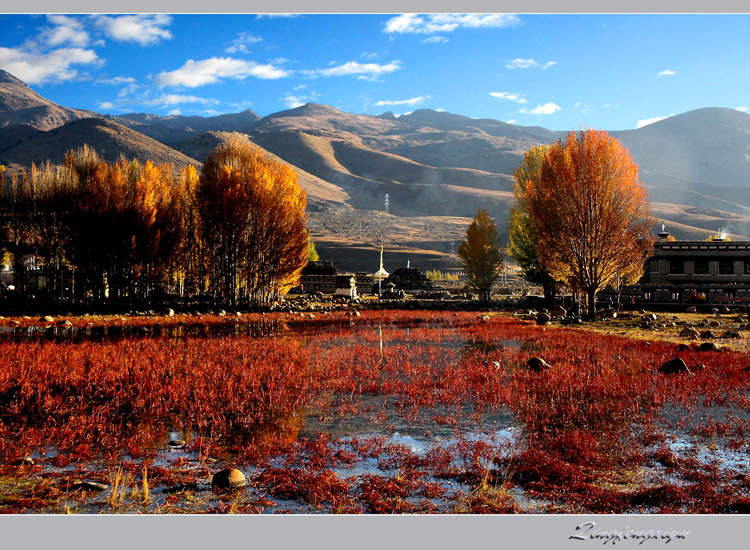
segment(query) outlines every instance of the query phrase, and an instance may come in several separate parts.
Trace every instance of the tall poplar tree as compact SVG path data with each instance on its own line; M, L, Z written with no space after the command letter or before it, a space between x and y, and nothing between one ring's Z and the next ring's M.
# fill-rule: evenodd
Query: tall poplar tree
M605 132L590 129L579 133L570 132L566 139L554 143L543 159L538 180L530 179L526 188L527 211L535 231L536 249L542 265L557 280L567 282L573 289L587 294L589 318L595 318L596 293L619 277L629 284L636 282L642 273L645 259L651 254L653 243L651 229L650 207L645 188L638 178L638 167L622 144Z

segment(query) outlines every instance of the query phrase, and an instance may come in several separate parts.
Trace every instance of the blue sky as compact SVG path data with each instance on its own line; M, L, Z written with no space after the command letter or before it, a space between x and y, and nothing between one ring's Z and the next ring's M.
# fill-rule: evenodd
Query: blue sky
M143 112L208 116L251 109L263 116L312 101L350 112L375 115L390 110L399 115L420 108L438 109L477 118L491 118L523 125L537 125L556 130L577 129L582 126L613 130L630 129L659 118L703 107L726 107L746 111L750 105L750 15L413 15L362 14L277 17L246 15L0 15L0 67L29 83L38 92L59 104L113 114Z

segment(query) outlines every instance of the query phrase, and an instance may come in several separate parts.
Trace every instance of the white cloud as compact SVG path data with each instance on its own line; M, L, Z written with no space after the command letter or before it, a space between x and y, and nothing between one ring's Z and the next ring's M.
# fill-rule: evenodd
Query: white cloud
M286 13L269 13L267 14L257 14L256 17L257 19L266 18L295 18L300 16L300 14Z
M310 71L302 71L310 76L338 77L339 76L357 75L361 79L372 80L383 74L391 73L402 68L399 60L395 60L387 64L367 63L360 63L356 61L351 61L324 69L318 69Z
M373 105L377 107L384 106L394 106L407 105L413 107L421 104L428 99L432 98L429 94L424 96L420 96L409 99L403 100L379 100Z
M675 114L670 114L670 115L658 117L654 117L647 119L638 120L637 124L635 128L637 129L659 121L663 120L672 116Z
M578 108L581 104L580 102L576 102L574 105L575 108Z
M658 73L658 76L670 76L676 74L675 71L668 69L667 69Z
M191 95L171 94L164 94L154 99L143 102L146 105L162 106L189 103L197 103L207 105L212 105L218 103L218 101L214 99L203 98Z
M506 100L512 101L521 104L526 104L527 100L525 99L523 94L519 93L503 92L490 92L489 95L497 99Z
M306 104L305 98L288 94L284 96L283 101L285 103L286 107L290 109L302 106Z
M137 15L110 16L100 15L93 15L92 17L96 25L111 39L122 42L134 42L142 46L152 45L164 40L172 39L172 35L166 27L170 25L172 20L170 16L162 14L150 15Z
M514 119L510 119L505 122L508 124L517 124L518 121Z
M748 107L746 106L740 106L735 109L742 112L748 112Z
M80 77L77 70L72 65L99 65L101 61L93 50L78 48L63 48L52 50L44 54L35 53L18 48L17 49L0 47L0 67L28 84L40 84L67 81Z
M113 103L109 102L103 102L99 103L98 108L102 110L110 110L114 108L115 106Z
M439 35L435 35L421 41L421 42L426 43L445 43L449 42L449 39L443 36Z
M299 96L293 95L287 92L282 100L288 109L290 109L302 106L307 103L312 102L317 100L319 96L316 92L312 91L309 95L303 96Z
M229 46L225 50L226 53L233 54L239 52L248 53L247 45L257 43L262 41L261 37L253 35L248 32L240 32L236 38L230 42Z
M139 84L134 83L130 83L119 91L118 93L118 97L122 98L132 94L140 88Z
M167 112L168 116L175 116L182 115L182 111L179 109L174 109Z
M360 58L365 59L371 60L377 58L378 54L374 52L363 52L360 56Z
M40 34L40 40L53 47L65 45L69 45L79 47L86 47L89 43L90 38L81 20L63 15L47 15L47 20L55 26L43 28Z
M532 58L528 59L517 58L505 64L507 69L513 69L542 68L540 69L545 70L559 63L555 61L549 61L543 64L541 64Z
M157 84L164 86L176 86L195 87L214 83L223 78L244 79L250 76L262 79L277 79L289 76L291 72L268 64L262 65L249 61L240 60L232 58L211 58L198 61L190 59L180 68L173 71L159 73L156 77Z
M533 59L527 59L517 58L505 64L507 69L513 69L534 68L539 67L539 63Z
M295 91L298 91L306 88L308 86L305 84L300 84L293 87L294 92Z
M544 115L549 115L561 110L561 107L551 102L549 102L543 105L539 105L535 108L530 110L524 109L520 109L519 113L525 114Z
M252 101L248 100L244 100L240 102L230 102L228 105L233 109L234 109L238 111L243 111L249 109L252 105Z
M126 77L119 76L107 79L103 79L97 80L97 83L102 84L116 85L131 84L135 83L135 78L131 77Z
M413 14L402 14L389 19L384 26L384 32L390 34L403 34L407 33L420 34L430 34L438 32L451 32L460 28L494 28L518 25L521 21L519 17L513 14L429 14L425 15Z

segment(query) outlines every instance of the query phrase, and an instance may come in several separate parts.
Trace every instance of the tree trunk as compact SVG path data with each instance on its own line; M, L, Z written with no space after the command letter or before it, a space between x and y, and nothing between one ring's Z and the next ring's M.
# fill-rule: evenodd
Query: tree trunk
M588 315L589 319L594 320L596 319L596 289L587 289L586 291L588 299Z
M556 306L555 302L556 298L556 283L554 279L549 275L545 275L543 284L544 294L545 303L550 310Z

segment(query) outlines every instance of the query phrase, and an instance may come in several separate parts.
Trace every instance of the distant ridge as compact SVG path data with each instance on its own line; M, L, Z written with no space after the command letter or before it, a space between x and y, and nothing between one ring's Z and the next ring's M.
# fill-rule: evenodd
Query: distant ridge
M247 133L260 118L254 111L249 109L235 114L227 114L208 117L174 115L164 117L146 113L128 114L110 118L114 121L131 128L171 146L195 137L207 131L238 132Z
M41 130L48 130L62 125L68 122L84 118L103 117L98 113L91 111L72 109L58 105L48 100L33 90L25 83L6 71L0 69L0 128L18 125L26 125Z
M254 143L272 156L294 167L308 196L311 232L319 247L338 258L347 257L347 250L372 251L378 248L373 242L391 242L407 258L410 251L439 265L451 265L450 242L456 243L478 207L488 208L503 233L512 199L513 172L529 147L553 142L567 134L535 126L521 126L491 119L477 119L442 111L419 109L397 118L391 111L375 116L349 113L327 105L310 103L261 117L252 111L206 117L141 113L113 116L63 107L48 100L5 71L0 71L0 162L14 169L49 160L59 162L67 150L89 143L111 161L119 156L173 163L176 167L200 163L217 144L233 139ZM650 195L655 217L665 221L677 238L696 238L721 228L738 238L750 238L750 115L733 109L710 107L682 113L638 129L610 132L630 150ZM390 217L383 213L384 194L390 194Z
M127 160L136 159L143 162L149 160L158 164L171 163L178 169L191 164L200 164L195 160L144 135L106 119L88 118L73 121L51 130L39 133L35 137L0 152L0 162L6 163L12 168L28 167L33 163L40 164L48 160L55 163L63 163L65 153L84 144L91 146L105 161L113 162L123 155Z

